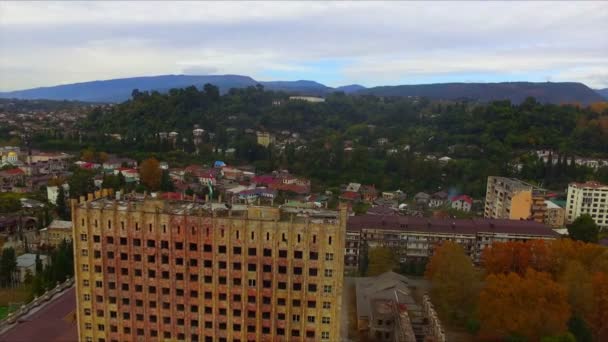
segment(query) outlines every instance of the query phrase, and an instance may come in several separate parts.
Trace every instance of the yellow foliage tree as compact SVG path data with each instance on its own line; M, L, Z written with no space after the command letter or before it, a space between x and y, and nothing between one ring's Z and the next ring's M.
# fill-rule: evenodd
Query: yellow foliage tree
M443 318L453 322L458 322L462 323L468 319L471 318L475 309L479 291L479 276L470 259L466 254L463 248L459 244L451 242L446 242L434 250L434 253L427 266L425 277L431 281L432 285L431 294L434 304L439 311Z
M566 289L569 303L573 312L583 317L590 311L593 299L592 292L591 275L581 262L577 260L572 260L566 265L565 269L557 281Z
M592 280L593 298L591 311L586 315L586 319L591 329L594 336L594 340L599 341L608 341L608 274L600 272L594 274Z

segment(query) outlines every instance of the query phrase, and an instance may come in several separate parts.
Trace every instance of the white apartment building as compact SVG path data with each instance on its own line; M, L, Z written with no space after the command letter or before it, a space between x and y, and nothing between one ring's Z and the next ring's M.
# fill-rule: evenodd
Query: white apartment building
M583 214L589 214L600 228L604 229L608 228L608 185L604 185L596 182L588 182L584 183L570 183L568 189L566 210L566 219L568 223L572 222L578 217Z

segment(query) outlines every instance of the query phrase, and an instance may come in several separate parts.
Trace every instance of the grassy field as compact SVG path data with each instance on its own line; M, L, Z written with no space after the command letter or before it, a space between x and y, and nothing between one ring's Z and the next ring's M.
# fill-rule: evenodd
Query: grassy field
M27 303L32 299L31 294L30 288L27 286L22 286L15 288L4 288L0 289L0 307L4 307L11 304L20 303Z

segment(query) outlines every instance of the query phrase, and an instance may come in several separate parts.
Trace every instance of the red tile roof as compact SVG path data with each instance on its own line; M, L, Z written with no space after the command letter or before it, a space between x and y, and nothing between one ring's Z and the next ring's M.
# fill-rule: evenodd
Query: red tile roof
M349 191L345 191L340 195L340 199L341 198L349 200L355 200L360 199L360 194L357 192Z
M13 169L4 170L3 173L9 175L21 175L25 174L25 172L19 168L11 168Z
M458 195L460 196L453 197L451 200L451 202L455 202L461 200L470 204L472 204L473 200L472 198L466 195Z

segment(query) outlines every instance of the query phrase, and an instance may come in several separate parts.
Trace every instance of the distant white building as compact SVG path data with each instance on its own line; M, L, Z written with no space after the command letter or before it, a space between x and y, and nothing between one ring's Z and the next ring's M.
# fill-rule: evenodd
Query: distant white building
M299 100L314 103L318 103L325 102L325 99L320 97L306 96L291 96L290 95L289 100Z
M587 182L585 183L570 183L568 187L566 211L566 219L567 223L571 223L582 214L589 214L593 219L597 225L604 229L608 228L608 185L595 182Z
M58 186L47 186L47 198L49 202L55 205L57 205L56 204L59 188ZM65 182L62 186L64 190L64 192L66 199L68 198L69 194L69 184Z

